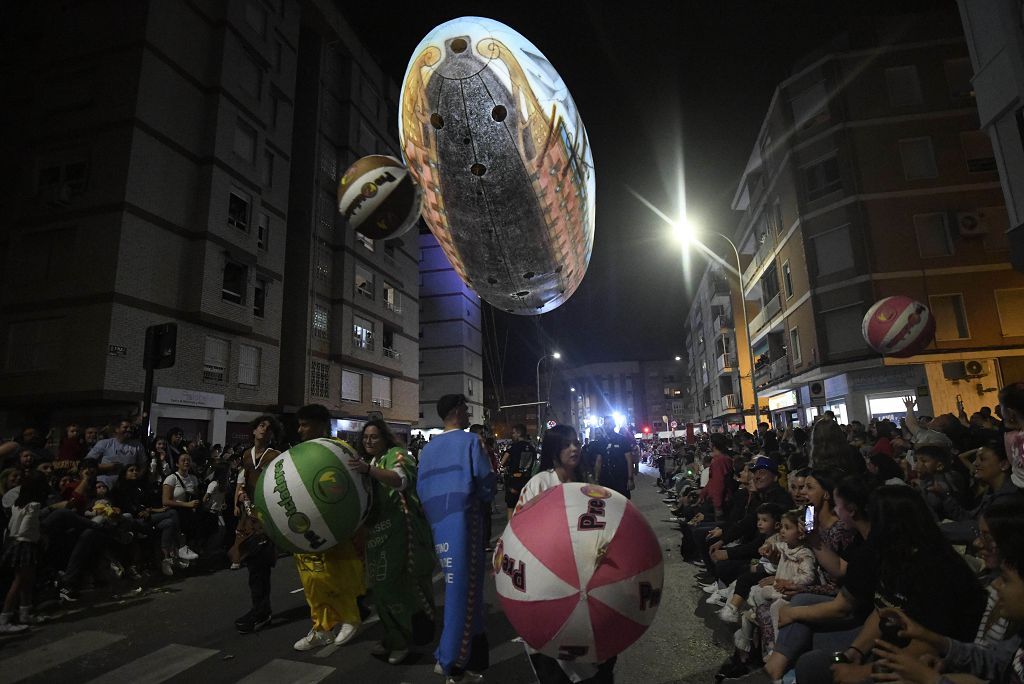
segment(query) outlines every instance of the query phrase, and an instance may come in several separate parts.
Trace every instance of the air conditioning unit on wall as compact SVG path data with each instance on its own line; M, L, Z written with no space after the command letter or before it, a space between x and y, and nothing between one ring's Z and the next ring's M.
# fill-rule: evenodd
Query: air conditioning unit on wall
M976 360L967 360L969 361L947 362L942 364L943 368L943 374L946 379L956 381L981 377L987 375L985 365L983 362Z
M962 212L956 213L956 223L958 235L966 238L983 236L990 232L986 215L982 212L978 210Z

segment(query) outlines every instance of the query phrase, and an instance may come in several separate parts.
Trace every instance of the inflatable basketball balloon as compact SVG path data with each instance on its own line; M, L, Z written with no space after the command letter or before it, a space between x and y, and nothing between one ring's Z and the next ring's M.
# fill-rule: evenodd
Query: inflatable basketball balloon
M587 662L602 662L624 650L644 633L654 619L660 601L663 583L663 557L656 535L642 514L624 496L601 486L582 483L567 483L545 491L517 511L495 547L494 565L497 588L503 609L518 634L532 647L552 657Z
M406 232L416 223L421 211L422 193L405 166L396 158L384 155L371 155L357 160L342 176L338 189L338 209L353 229L372 239L381 239L398 237Z
M270 538L281 548L300 553L321 553L351 537L365 519L370 503L370 488L365 476L350 469L347 462L357 454L352 447L343 441L320 438L297 444L276 458L261 474L257 482L254 501L259 519Z
M932 342L935 332L935 320L929 309L923 304L905 296L891 296L878 301L867 312L862 323L862 333L865 340L873 349L881 354L898 357L912 356L922 351Z

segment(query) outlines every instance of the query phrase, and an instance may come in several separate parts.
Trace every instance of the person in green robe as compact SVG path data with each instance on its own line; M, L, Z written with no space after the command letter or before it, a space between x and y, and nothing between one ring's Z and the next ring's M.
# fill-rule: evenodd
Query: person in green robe
M406 659L412 646L430 643L433 638L435 608L432 583L432 573L436 564L431 531L416 493L417 461L392 433L384 421L375 419L367 422L362 431L358 449L361 458L351 460L351 467L369 476L374 483L373 502L366 524L368 534L365 557L369 585L384 632L384 638L372 652L376 655L385 656L390 664L397 665Z

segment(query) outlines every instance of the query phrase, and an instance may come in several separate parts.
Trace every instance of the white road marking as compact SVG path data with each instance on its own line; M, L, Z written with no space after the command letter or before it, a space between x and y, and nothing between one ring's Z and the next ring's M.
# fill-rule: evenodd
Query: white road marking
M92 653L124 639L124 635L87 630L19 654L0 662L0 684L6 684L17 682L58 666L84 655Z
M253 672L238 682L238 684L280 684L285 681L291 684L316 684L329 676L335 671L334 667L281 659L274 659L259 669Z
M216 654L216 650L176 644L170 644L162 648L138 658L93 680L88 684L158 684L167 680Z

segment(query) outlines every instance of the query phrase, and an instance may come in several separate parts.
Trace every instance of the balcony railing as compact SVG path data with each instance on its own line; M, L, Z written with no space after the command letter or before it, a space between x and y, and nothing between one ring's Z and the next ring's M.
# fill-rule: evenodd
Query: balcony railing
M374 298L374 294L372 290L365 286L357 286L356 289L357 294L359 294L371 300L375 299Z
M391 358L396 360L400 359L401 355L400 352L392 348L384 347L383 352L386 357Z
M401 304L390 300L385 300L385 308L397 314L401 314L403 310Z
M719 356L718 355L716 365L719 373L730 373L736 368L736 359L735 355L729 354L723 354Z
M710 292L711 290L711 301L713 305L723 305L728 304L731 300L731 292L729 283L725 280L721 278L714 278L711 283Z
M749 326L749 332L751 336L755 335L766 325L771 321L772 317L776 315L781 309L780 297L777 293L751 320Z
M721 401L723 410L736 410L739 406L738 398L736 394L726 394L722 396Z
M788 358L784 356L771 363L771 378L773 381L788 376L790 373Z
M384 408L392 408L392 400L383 398L372 398L372 404Z

